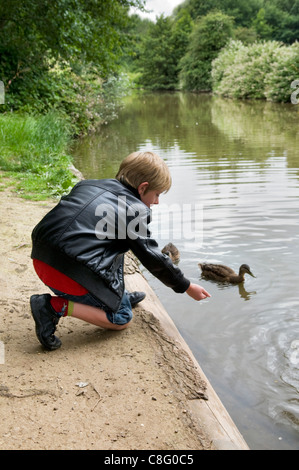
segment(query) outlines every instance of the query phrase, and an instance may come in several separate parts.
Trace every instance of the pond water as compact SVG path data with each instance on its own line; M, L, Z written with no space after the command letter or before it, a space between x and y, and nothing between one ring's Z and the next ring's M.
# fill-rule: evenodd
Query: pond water
M180 267L189 279L202 285L210 292L212 298L198 303L186 295L176 294L147 273L147 278L185 339L251 449L299 449L299 152L299 106L257 102L236 102L210 96L178 93L166 93L131 97L127 98L117 120L102 128L98 134L77 142L73 150L75 164L87 178L114 177L122 158L136 150L153 150L169 164L173 180L172 190L159 198L163 208L154 207L152 231L161 248L169 241L173 241L181 253ZM256 278L247 276L244 285L222 285L202 279L198 265L200 261L215 262L228 265L237 270L243 262L249 265ZM198 207L191 213L201 221L202 233L193 237L176 230L181 226L182 214L179 207ZM168 209L173 223L167 234L161 223Z

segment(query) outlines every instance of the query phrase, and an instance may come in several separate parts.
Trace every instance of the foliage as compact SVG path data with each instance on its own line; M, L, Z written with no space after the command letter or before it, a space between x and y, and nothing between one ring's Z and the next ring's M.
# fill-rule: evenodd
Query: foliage
M126 27L124 31L126 35L127 42L124 48L124 53L121 59L121 65L125 70L129 70L134 72L138 72L139 66L139 60L142 54L143 46L143 38L147 37L150 29L152 25L152 21L148 19L142 19L138 14L133 14L129 16Z
M191 29L191 17L185 13L177 17L176 21L168 17L161 16L157 18L156 23L151 25L148 36L144 39L142 54L139 64L141 68L141 76L138 82L143 86L155 90L172 90L178 88L178 80L179 62L186 50Z
M62 116L66 116L72 125L72 132L73 136L82 135L94 131L104 122L116 116L120 100L130 85L124 74L112 75L104 81L97 74L95 69L91 67L77 67L76 71L66 63L54 62L48 71L37 76L32 75L31 94L27 88L23 89L24 82L19 83L19 92L15 94L9 92L5 93L5 104L0 106L2 111L7 111L15 109L27 113L43 114L53 109L59 112Z
M272 28L272 35L271 39L281 41L287 44L291 44L298 40L299 9L299 0L273 0L270 2L264 0L265 20Z
M298 80L299 74L299 43L296 42L290 46L283 46L276 49L274 59L271 65L271 69L266 78L265 97L268 101L285 102L290 102L290 96L293 91L295 91L290 88L293 81Z
M70 63L74 60L86 63L92 63L98 65L101 76L107 76L107 72L113 70L126 37L121 33L127 21L128 6L139 6L143 5L143 0L12 0L8 2L0 1L0 17L1 25L0 42L1 52L5 54L6 71L16 75L2 75L6 82L18 79L25 74L27 68L42 66L47 66L46 60L49 56L56 59L61 59Z
M273 29L267 22L265 16L265 9L261 8L254 19L253 18L252 25L253 29L255 30L258 36L259 37L265 39L271 39L273 33Z
M279 43L270 41L263 43L256 43L246 46L239 42L233 42L219 54L218 58L214 61L212 74L213 80L213 90L217 93L231 98L248 99L263 99L265 92L265 79L270 71L276 49L280 47Z
M270 41L249 45L245 45L239 41L231 41L227 47L222 50L218 57L214 60L212 72L213 84L213 91L217 94L231 98L244 99L265 99L273 101L290 101L291 89L291 82L298 78L299 68L299 47L298 43L288 46L278 42Z
M242 27L240 26L234 29L234 36L236 40L239 40L245 44L251 44L257 41L258 37L256 30L251 27L252 28Z
M141 76L139 80L139 83L154 90L172 89L176 86L175 69L175 64L172 53L173 53L170 40L171 32L171 21L168 17L166 18L162 15L157 20L156 24L153 24L149 31L149 34L145 40L142 57L140 61L141 71Z
M86 130L87 122L90 116L92 129L98 117L100 105L103 101L101 84L111 76L117 73L119 66L119 60L126 42L125 28L128 20L128 6L142 6L144 0L11 0L7 2L0 0L0 79L4 82L6 103L1 107L1 111L16 110L40 112L44 113L53 108L60 109L69 114L76 124L76 133L80 129Z
M262 0L240 0L236 1L232 0L186 0L178 9L178 11L183 8L189 12L194 20L201 17L205 16L213 10L218 10L234 18L237 26L250 27L250 21L258 12L262 5Z
M24 116L14 114L0 115L0 168L8 172L18 183L19 192L34 199L44 199L50 196L60 195L70 190L76 180L69 169L71 158L66 152L70 136L70 124L53 112L40 117Z
M207 91L211 90L212 86L211 76L212 62L217 56L219 52L233 35L233 19L230 17L218 11L214 11L202 18L195 27L192 33L187 52L181 61L181 70L180 77L184 88L193 91Z
M299 10L299 0L204 0L186 0L176 8L175 13L185 10L191 15L194 20L201 18L216 9L234 18L236 28L244 28L255 31L259 39L269 40L270 39L280 41L289 44L295 42L298 38Z

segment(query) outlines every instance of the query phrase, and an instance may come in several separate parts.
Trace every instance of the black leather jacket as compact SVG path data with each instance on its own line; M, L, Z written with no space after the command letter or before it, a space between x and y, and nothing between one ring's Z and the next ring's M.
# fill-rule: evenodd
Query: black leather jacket
M85 180L78 183L67 196L62 197L60 201L38 224L32 231L32 258L38 259L50 265L82 285L108 307L114 311L118 310L124 291L124 280L123 265L124 253L131 249L144 266L156 277L176 292L181 293L185 292L190 284L178 267L174 265L166 255L162 255L155 240L151 239L147 226L150 221L151 210L142 203L136 190L123 184L114 178L104 180ZM138 219L138 207L143 216ZM133 236L140 229L140 236Z

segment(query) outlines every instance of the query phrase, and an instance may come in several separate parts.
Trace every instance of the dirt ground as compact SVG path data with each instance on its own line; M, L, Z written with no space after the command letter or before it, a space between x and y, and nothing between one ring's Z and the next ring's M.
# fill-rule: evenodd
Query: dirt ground
M62 341L62 348L53 352L45 351L36 339L34 324L30 311L29 299L32 294L48 292L35 274L30 259L32 229L45 213L51 209L53 202L34 202L20 199L8 188L4 189L0 182L0 217L1 222L0 241L1 266L0 275L0 449L42 449L169 450L189 450L210 449L210 444L193 420L189 405L191 396L188 386L179 376L180 370L189 368L184 363L187 359L174 352L165 332L159 330L159 325L155 319L140 307L136 308L132 326L126 330L118 332L107 331L71 318L61 319L56 333ZM196 375L192 378L204 391L204 385Z

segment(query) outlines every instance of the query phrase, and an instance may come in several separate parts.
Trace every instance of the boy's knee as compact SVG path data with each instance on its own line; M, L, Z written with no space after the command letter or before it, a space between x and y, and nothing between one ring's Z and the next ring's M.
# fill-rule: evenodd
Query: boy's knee
M123 330L129 327L129 326L131 322L129 322L127 323L122 325L116 324L111 324L111 327L109 329L115 330L120 331L118 330Z

